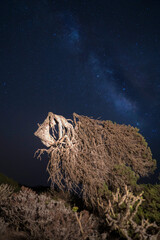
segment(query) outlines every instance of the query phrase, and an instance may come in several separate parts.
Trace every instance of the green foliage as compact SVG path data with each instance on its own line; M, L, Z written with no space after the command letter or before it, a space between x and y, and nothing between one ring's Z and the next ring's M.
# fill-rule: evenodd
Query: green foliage
M108 198L112 197L112 191L108 189L108 187L106 183L104 183L102 188L98 190L98 193L100 197L102 196L106 196L104 197Z
M134 171L129 167L121 164L122 165L115 165L113 170L115 175L115 178L117 178L121 180L120 184L123 184L123 181L127 186L131 186L131 188L135 188L137 185L137 181L139 177L140 176L136 175Z
M143 192L143 196L141 198L145 199L139 207L137 213L134 218L134 221L139 225L141 224L141 220L144 219L148 219L150 223L155 222L159 227L160 225L160 184L153 185L149 184L143 184L139 185L136 183L137 179L133 174L132 170L126 167L117 167L117 168L121 174L126 174L130 176L131 175L132 176L130 179L131 186L135 186L134 191L136 195L140 193L141 192ZM99 192L100 196L104 199L111 199L112 197L112 191L108 189L108 187L105 183L103 187ZM126 206L127 205L123 204L117 208L115 206L115 213L125 210ZM131 213L133 210L134 212L135 207L130 206ZM127 169L129 169L129 171L127 174ZM102 197L104 196L105 198Z
M20 188L19 184L15 181L13 179L9 178L3 174L1 172L0 175L0 184L2 184L2 183L10 185L14 187L15 189L15 191L19 191L20 189Z
M148 146L148 143L147 143L145 138L139 133L139 129L135 127L134 130L135 130L134 133L137 139L146 147Z
M138 193L134 194L130 191L127 190L127 185L124 192L118 188L116 193L109 190L106 184L104 184L103 191L105 195L98 197L98 204L104 211L106 217L106 221L111 227L111 231L115 230L118 226L120 232L128 239L144 239L145 234L149 237L145 239L150 239L150 236L155 235L158 230L158 226L160 226L160 185L150 185L152 184L144 185L137 185ZM151 227L148 223L156 223ZM140 231L141 226L145 232ZM127 231L122 231L125 229ZM129 215L128 213L129 210Z
M78 207L76 206L75 205L72 209L73 212L77 212L78 211Z
M149 184L145 185L146 184L143 184L139 186L141 192L142 189L144 192L143 196L145 200L140 207L139 207L137 216L136 217L136 222L139 222L141 218L149 219L150 222L154 222L155 221L159 226L160 224L160 184L153 185Z
M139 130L137 127L133 128L137 131L135 132L139 132L140 128Z

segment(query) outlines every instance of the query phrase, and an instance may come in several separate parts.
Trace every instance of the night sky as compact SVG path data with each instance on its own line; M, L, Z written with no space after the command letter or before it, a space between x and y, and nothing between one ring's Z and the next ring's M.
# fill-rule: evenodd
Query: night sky
M50 111L68 118L72 118L72 112L106 120L111 120L121 124L130 124L139 128L151 148L154 157L157 161L158 169L160 169L160 86L160 0L151 0L62 0L0 0L0 7L0 124L0 171L24 185L46 185L48 176L46 172L47 155L40 161L33 157L35 151L43 146L33 133L37 130L37 123L42 123Z

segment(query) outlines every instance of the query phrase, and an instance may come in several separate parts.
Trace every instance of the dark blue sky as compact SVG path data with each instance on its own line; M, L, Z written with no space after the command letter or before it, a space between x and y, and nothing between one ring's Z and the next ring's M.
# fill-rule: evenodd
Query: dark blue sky
M160 138L160 17L160 1L152 0L73 0L69 1L65 0L0 0L0 69L1 73L0 82L0 110L1 116L0 133L0 171L21 183L31 185L45 185L48 177L46 172L47 156L41 162L33 157L35 151L42 146L39 140L33 135L37 127L37 123L42 123L49 111L62 115L67 118L71 118L73 112L81 114L114 121L118 123L130 124L138 127L147 140L160 170L160 150L159 146Z

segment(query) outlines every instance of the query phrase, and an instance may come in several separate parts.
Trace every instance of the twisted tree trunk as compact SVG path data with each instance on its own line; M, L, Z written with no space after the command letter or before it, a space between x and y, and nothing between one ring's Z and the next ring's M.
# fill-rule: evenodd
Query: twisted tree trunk
M36 136L40 138L42 142L47 148L45 149L38 149L36 153L40 159L42 152L47 152L49 155L49 161L47 167L52 184L56 184L60 189L65 190L74 191L82 195L83 199L94 206L97 204L98 191L103 188L104 183L116 188L120 185L128 184L127 174L118 174L115 170L115 166L123 170L126 166L131 168L135 175L145 176L150 172L152 172L155 166L155 162L152 158L152 154L150 149L144 139L142 135L138 133L138 129L130 126L116 124L109 121L102 121L93 119L85 116L81 116L75 113L73 115L73 120L68 120L63 117L50 112L44 122L40 126L38 123L38 129L35 133ZM58 129L58 133L56 133L56 126Z

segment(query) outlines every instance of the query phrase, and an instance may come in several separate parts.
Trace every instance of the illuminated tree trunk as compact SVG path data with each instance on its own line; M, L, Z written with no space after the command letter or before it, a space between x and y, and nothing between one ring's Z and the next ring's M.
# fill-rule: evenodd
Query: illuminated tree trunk
M56 184L60 189L65 190L74 191L82 195L84 200L90 203L94 206L97 202L98 191L103 188L104 184L105 183L115 188L119 186L130 185L130 177L129 170L134 175L145 176L155 168L155 162L152 158L152 154L150 149L145 141L143 136L139 133L137 128L129 126L117 124L110 121L102 121L93 119L85 116L81 116L75 113L73 115L73 120L68 120L63 117L50 112L44 122L40 126L38 123L38 129L35 133L36 136L40 138L42 142L47 148L45 149L40 149L36 151L39 159L44 152L49 153L49 161L47 167L52 184ZM56 129L58 129L58 133L56 133Z

